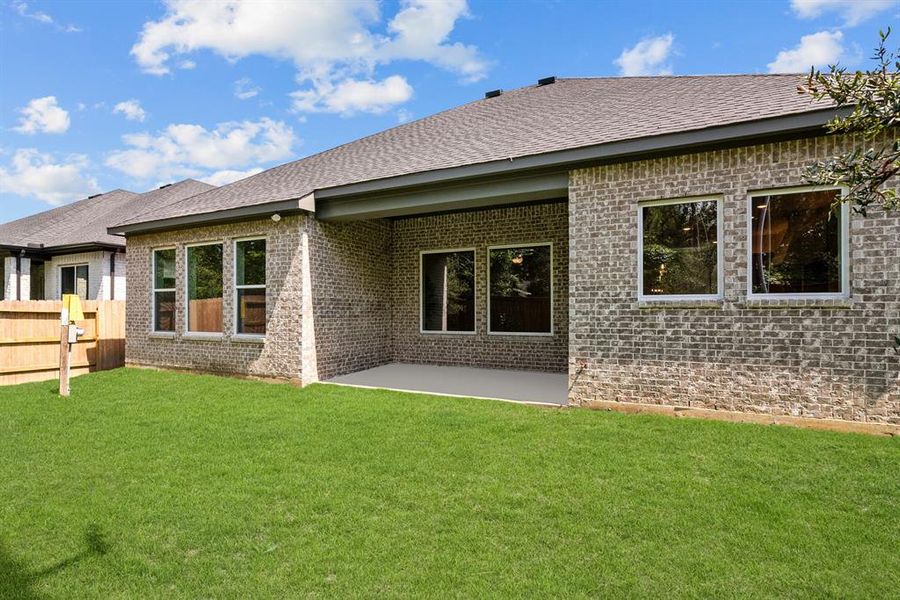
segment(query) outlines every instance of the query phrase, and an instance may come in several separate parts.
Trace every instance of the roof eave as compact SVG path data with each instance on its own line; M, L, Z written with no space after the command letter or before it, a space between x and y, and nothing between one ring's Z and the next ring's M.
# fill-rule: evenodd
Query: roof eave
M353 197L363 198L369 194L382 195L427 186L502 175L514 175L518 172L564 170L586 165L625 159L632 160L641 156L750 141L759 141L780 136L808 133L822 134L824 125L834 117L849 114L853 107L825 109L686 131L614 142L436 170L319 189L301 198L287 199L234 208L116 226L108 228L108 234L123 235L189 227L214 223L249 219L280 212L313 210L311 204L334 199Z
M136 223L115 226L107 228L108 234L125 236L135 233L147 233L155 231L184 228L199 225L205 225L223 222L246 220L268 216L278 213L291 213L311 208L311 197L276 201L211 212L191 214L182 216Z
M687 131L613 142L515 158L431 171L338 186L316 190L316 199L321 200L374 193L384 193L392 190L494 175L507 174L525 170L571 168L596 162L635 157L667 151L682 150L808 132L821 131L824 125L836 116L846 116L852 111L852 107L826 109Z
M54 256L65 254L84 252L109 250L116 251L122 251L125 247L124 240L122 243L100 242L88 242L68 244L53 246L46 246L10 244L0 243L0 250L4 250L10 252L23 252L28 255L41 256Z

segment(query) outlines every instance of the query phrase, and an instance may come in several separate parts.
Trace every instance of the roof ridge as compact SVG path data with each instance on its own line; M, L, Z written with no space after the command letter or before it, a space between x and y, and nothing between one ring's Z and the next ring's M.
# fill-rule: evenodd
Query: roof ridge
M721 73L699 74L671 74L649 75L612 75L569 77L557 77L557 81L600 80L623 80L646 79L684 79L695 78L699 79L718 78L740 78L763 77L769 78L806 76L806 73L798 72L796 73ZM537 87L533 85L523 87Z
M197 184L201 184L210 187L184 198L179 198L165 204L157 205L151 204L142 208L144 209L128 216L125 221L130 221L138 218L153 211L168 207L197 196L217 189L220 187L192 178L187 178L162 187L138 194L138 197L165 190L170 191L174 188L190 183ZM118 222L113 225L118 225Z

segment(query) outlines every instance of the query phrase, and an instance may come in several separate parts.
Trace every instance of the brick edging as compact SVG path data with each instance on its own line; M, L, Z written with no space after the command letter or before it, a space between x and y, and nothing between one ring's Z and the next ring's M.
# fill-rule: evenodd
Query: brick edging
M603 410L634 414L641 413L733 422L791 426L803 428L875 435L900 436L900 425L881 423L850 421L831 419L773 415L732 411L637 403L593 400L584 402L576 406L592 410Z

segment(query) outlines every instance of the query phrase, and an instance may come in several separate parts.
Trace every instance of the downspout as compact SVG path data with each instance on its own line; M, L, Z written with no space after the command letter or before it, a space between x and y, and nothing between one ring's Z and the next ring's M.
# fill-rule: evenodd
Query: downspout
M110 255L110 300L115 300L115 259L116 253L114 250Z
M24 251L21 251L16 257L16 300L21 300L21 258Z

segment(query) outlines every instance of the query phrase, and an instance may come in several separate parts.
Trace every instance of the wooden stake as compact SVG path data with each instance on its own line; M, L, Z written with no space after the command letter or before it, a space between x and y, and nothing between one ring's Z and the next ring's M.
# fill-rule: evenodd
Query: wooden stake
M70 373L70 356L71 350L69 342L69 328L71 325L69 321L69 311L64 303L61 313L60 353L59 362L59 393L61 396L68 397L70 393L69 379Z
M60 395L65 397L69 396L70 355L69 332L70 325L61 325L60 348L59 391Z

